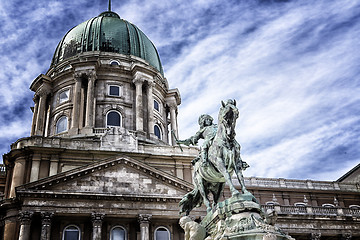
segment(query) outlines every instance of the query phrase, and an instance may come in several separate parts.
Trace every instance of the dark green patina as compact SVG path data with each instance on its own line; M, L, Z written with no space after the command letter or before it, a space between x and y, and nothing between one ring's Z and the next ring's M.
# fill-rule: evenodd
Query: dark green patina
M110 11L106 11L97 16L86 21L71 29L63 38L58 45L51 64L54 65L81 52L98 51L119 53L127 55L133 55L142 58L155 68L163 75L162 65L157 51L154 45L144 33L135 25L123 19L121 19L117 13Z

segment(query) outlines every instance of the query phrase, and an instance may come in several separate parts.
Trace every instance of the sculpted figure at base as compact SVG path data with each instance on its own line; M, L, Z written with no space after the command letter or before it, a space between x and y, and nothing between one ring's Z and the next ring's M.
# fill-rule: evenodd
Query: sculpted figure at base
M185 235L184 240L204 240L206 236L206 232L205 228L198 223L192 220L191 219L191 218L187 216L183 216L185 217L180 218L179 222L180 226L184 229L185 233Z
M201 148L201 161L194 160L194 174L193 178L195 187L192 191L185 195L179 204L181 208L179 212L185 212L187 216L194 207L199 207L204 202L208 212L212 209L208 196L211 192L213 196L213 206L217 205L226 182L229 185L232 195L243 194L251 195L245 188L242 172L249 166L241 160L240 153L240 145L235 139L235 131L236 121L239 115L239 112L236 106L236 101L229 99L226 103L222 102L218 117L218 127L212 123L212 117L206 114L201 115L199 119L200 130L193 136L185 140L177 142L188 145L195 144L200 138L204 138L204 143ZM231 179L231 177L234 171L240 184L241 192L236 189Z

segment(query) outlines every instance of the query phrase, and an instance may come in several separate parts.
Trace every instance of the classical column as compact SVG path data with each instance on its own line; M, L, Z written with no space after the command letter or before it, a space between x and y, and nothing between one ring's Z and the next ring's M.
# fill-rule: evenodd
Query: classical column
M46 103L48 91L45 89L40 89L40 91L36 93L38 94L40 98L39 101L39 106L38 108L36 122L35 135L43 135L44 131L46 114Z
M11 187L10 191L9 198L11 198L15 197L15 188L20 185L23 184L25 172L25 166L26 162L25 157L18 157L15 161L15 163L13 171L12 179L11 183Z
M81 90L81 73L75 73L74 76L75 81L75 85L73 93L72 101L73 105L72 114L71 129L72 133L78 134L77 130L79 127L79 118L80 108Z
M178 133L176 119L176 115L177 105L174 103L173 103L169 105L170 109L170 113L171 129L172 133L171 134L172 144L173 146L176 145L175 139L173 135L173 132L178 139Z
M139 214L138 219L138 220L140 224L140 234L141 236L140 240L149 240L150 238L150 233L149 228L150 222L152 215L144 214Z
M29 240L30 238L31 219L32 218L33 212L27 211L23 211L19 213L20 227L19 240Z
M38 113L39 99L36 95L33 99L34 103L35 103L34 106L33 116L32 121L31 136L35 135L36 127L37 115Z
M48 105L47 108L46 112L45 121L44 136L47 137L49 135L50 129L49 130L50 126L50 119L51 109L51 105Z
M5 214L7 215L3 218L4 220L4 231L2 240L3 239L13 239L15 235L16 237L17 227L18 211L14 210L10 210Z
M40 164L41 158L41 154L34 154L32 158L31 172L30 177L30 182L31 182L35 181L39 179Z
M147 88L147 93L148 111L148 131L150 135L153 134L154 134L154 105L153 90L153 86L156 85L152 82L148 81Z
M144 80L140 79L134 79L134 81L133 81L136 87L135 107L136 115L135 113L136 121L136 130L139 131L143 131L143 104L142 97L143 99L142 92L142 87Z
M50 240L51 232L51 220L54 214L53 212L42 212L41 215L41 221L42 225L41 232L41 240Z
M54 175L58 173L58 170L59 156L56 154L52 155L51 156L50 161L50 165L49 176L50 176Z
M94 127L93 126L93 119L95 115L94 111L93 113L94 97L94 83L96 79L96 75L95 72L91 72L88 74L88 78L87 97L85 123L85 127L90 128Z
M101 231L103 219L105 215L100 213L92 213L91 216L93 228L92 240L101 240Z

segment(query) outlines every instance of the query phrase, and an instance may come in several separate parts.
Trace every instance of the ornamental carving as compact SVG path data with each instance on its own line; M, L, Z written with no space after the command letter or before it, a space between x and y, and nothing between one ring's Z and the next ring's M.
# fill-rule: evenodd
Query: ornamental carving
M19 214L19 221L20 221L22 225L27 225L31 223L31 219L33 215L33 212L31 211L20 211Z
M51 220L54 214L54 212L41 212L41 219L43 227L46 226L50 226L51 224Z
M138 219L139 223L149 223L151 219L152 215L148 214L139 214Z
M311 237L310 235L311 239L312 240L320 240L321 234L322 233L311 233Z
M92 213L91 215L91 219L94 227L101 227L103 219L104 219L105 215L106 214L100 213Z

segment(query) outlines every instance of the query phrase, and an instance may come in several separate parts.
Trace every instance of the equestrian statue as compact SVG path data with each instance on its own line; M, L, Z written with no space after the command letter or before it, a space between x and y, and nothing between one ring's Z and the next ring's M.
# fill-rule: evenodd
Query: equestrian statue
M218 117L218 125L213 124L213 118L206 114L201 115L198 122L200 126L200 130L193 136L185 140L178 140L177 144L196 145L199 139L205 139L201 147L199 156L192 161L194 168L193 182L195 186L193 190L185 195L179 203L180 209L180 213L185 213L187 216L193 208L200 207L203 202L209 212L218 203L226 183L229 185L232 196L247 195L252 201L256 202L256 200L246 189L242 173L249 165L240 158L240 145L235 138L235 131L236 121L239 116L239 112L236 106L236 101L231 99L226 102L222 102ZM235 173L240 185L240 192L235 188L231 177ZM213 196L213 200L212 207L208 196L211 192Z

